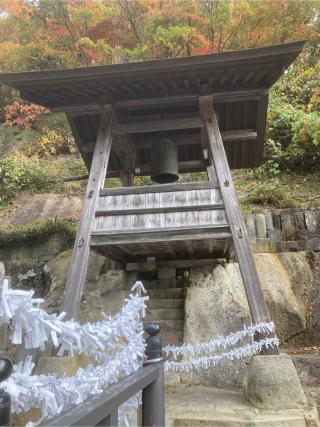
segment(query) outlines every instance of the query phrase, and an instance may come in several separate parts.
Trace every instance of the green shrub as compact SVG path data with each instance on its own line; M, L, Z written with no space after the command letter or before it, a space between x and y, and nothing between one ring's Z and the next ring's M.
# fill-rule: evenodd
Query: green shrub
M320 62L311 67L307 68L298 59L295 64L288 73L284 74L282 78L276 83L275 88L276 92L282 96L287 102L294 106L307 112L320 111Z
M76 158L72 156L62 156L55 158L47 159L29 158L20 153L17 153L0 161L0 208L5 208L7 203L11 201L20 191L29 191L33 193L46 193L51 191L72 193L82 191L87 181L64 183L62 178L71 175L82 175L88 172L82 159Z
M270 165L274 169L275 164L277 164L276 168L284 170L287 169L301 172L311 168L319 168L320 152L320 115L318 111L314 111L309 113L294 107L286 102L278 95L274 94L271 98L268 113L267 132L266 151L267 157L274 162L263 167L266 171Z
M288 190L288 189L281 184L278 179L268 179L270 180L260 182L246 197L245 200L245 204L264 205L271 205L280 208L292 208L297 206L298 201Z
M39 192L41 193L50 191L50 190L58 179L53 173L48 171L45 162L35 159L31 159L20 154L16 154L0 161L0 201L1 205L14 197L17 193L19 191L28 189L33 192Z
M51 156L77 154L78 150L73 137L70 132L62 129L54 130L49 129L45 129L42 135L31 143L27 145L21 150L25 155L29 157L33 156L37 156L41 158L46 158Z

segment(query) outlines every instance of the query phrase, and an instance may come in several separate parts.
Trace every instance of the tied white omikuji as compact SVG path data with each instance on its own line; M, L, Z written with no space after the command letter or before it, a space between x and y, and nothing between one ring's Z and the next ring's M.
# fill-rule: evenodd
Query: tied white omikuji
M141 294L146 292L141 282L136 282L132 288L132 292L119 313L112 317L103 314L104 319L100 322L83 324L73 321L64 320L65 314L49 314L40 307L44 300L32 297L35 292L9 289L7 280L3 280L0 307L0 324L9 324L12 331L11 340L13 344L22 344L27 348L44 350L47 343L52 343L58 350L58 355L82 353L95 359L98 364L79 369L73 377L59 377L55 374L45 375L31 375L34 365L30 357L16 365L10 378L2 383L2 387L11 395L13 412L27 411L32 408L40 408L42 416L38 423L44 419L54 417L66 410L79 404L92 396L102 392L108 387L141 368L143 364L145 349L143 322L148 296ZM274 331L274 324L271 322L252 325L225 337L218 337L207 342L192 345L186 344L179 346L166 346L163 351L173 359L165 362L165 370L183 372L196 368L208 369L224 359L232 360L251 356L265 347L275 347L279 345L278 339L271 335ZM119 408L119 422L128 425L128 420L141 401L140 392ZM252 342L252 338L256 332L264 333L269 336L257 342ZM245 338L251 339L250 343L238 346Z

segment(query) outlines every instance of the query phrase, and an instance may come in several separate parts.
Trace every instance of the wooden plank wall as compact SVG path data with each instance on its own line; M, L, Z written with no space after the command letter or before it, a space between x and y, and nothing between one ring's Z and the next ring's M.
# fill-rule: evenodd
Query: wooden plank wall
M133 230L160 229L185 227L189 226L193 228L198 226L209 225L227 225L228 223L221 196L220 188L204 188L200 189L178 191L141 193L140 194L114 195L105 195L99 197L98 206L93 232L110 232L118 230L124 232Z

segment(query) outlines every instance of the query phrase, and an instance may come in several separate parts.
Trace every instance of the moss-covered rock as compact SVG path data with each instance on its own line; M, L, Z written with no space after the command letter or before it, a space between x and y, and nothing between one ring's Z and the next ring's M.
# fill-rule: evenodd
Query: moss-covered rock
M73 221L58 219L48 219L37 221L31 224L22 226L8 225L0 228L0 249L12 246L19 244L45 240L48 237L60 232L63 237L64 243L64 249L72 246L75 238L77 230L76 225Z

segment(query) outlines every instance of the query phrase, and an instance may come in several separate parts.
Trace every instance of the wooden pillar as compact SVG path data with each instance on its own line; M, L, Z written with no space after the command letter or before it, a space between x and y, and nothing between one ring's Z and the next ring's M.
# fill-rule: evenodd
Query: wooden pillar
M134 185L134 174L132 173L127 173L122 176L122 180L123 186L128 187L130 187Z
M208 134L209 155L211 156L214 169L210 166L208 169L209 180L217 177L219 184L223 201L228 219L233 240L234 247L242 278L248 302L253 323L269 322L270 320L267 308L262 291L260 282L250 247L246 229L239 206L230 171L229 166L217 120L213 107L211 96L204 96L199 98L199 102L200 112ZM277 353L277 350L269 349L268 353Z
M99 191L104 185L111 148L112 140L111 132L112 124L112 112L104 110L102 113L89 176L78 230L69 267L64 296L63 309L67 314L68 319L76 319L82 296L88 267L91 232L95 217L95 211L99 195Z

